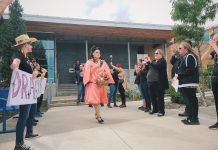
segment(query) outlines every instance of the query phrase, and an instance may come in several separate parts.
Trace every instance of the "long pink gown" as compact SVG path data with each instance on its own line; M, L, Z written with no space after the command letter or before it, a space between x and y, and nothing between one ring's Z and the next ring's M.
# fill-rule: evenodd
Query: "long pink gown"
M114 81L111 75L110 70L106 62L102 60L103 63L102 63L101 67L98 67L96 68L94 63L92 59L91 59L86 62L84 70L83 82L85 86L85 104L97 104L104 103L104 104L108 103L107 91L106 86L99 86L96 84L97 80L101 75L106 73L109 78L109 82L110 84L114 84Z

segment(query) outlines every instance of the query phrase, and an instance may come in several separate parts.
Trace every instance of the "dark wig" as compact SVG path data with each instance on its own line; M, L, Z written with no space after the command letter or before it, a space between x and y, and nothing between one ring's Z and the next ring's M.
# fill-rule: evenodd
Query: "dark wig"
M94 45L93 45L90 50L90 58L93 58L93 54L95 50L97 50L101 51L101 48Z

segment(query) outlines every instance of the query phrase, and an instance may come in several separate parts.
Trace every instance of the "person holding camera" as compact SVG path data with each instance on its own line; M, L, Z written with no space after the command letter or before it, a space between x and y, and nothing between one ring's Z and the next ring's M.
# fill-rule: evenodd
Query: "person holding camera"
M150 114L158 113L157 116L160 117L164 116L165 115L165 111L164 98L165 90L169 88L167 73L167 63L164 57L164 53L162 49L157 49L154 53L154 57L155 59L153 61L148 57L149 70L147 74L147 78L150 96L153 108L151 112L150 110Z
M118 90L120 94L122 103L119 107L122 108L126 107L126 98L125 91L127 88L127 82L125 76L125 72L122 67L120 63L119 65L119 63L114 66L111 62L111 64L112 68L116 70L118 73L118 82L117 80L118 84Z
M217 115L217 122L213 125L209 126L209 129L218 129L218 33L214 35L213 40L212 38L209 42L209 44L212 48L207 50L202 56L202 61L209 59L213 59L214 61L213 69L211 79L212 85L212 89L214 97L216 109Z

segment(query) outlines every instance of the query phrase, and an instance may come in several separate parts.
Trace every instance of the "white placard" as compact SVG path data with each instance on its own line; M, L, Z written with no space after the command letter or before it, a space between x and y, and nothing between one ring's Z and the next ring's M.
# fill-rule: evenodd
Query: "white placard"
M178 92L179 81L175 76L172 80L172 87L176 90L174 91Z
M42 79L34 79L32 78L32 74L22 71L18 69L15 69L12 74L11 81L8 98L7 102L7 106L12 106L30 104L37 103L37 97L40 96L45 88L45 86L42 86L42 80L44 85L44 80ZM45 81L46 83L46 80Z

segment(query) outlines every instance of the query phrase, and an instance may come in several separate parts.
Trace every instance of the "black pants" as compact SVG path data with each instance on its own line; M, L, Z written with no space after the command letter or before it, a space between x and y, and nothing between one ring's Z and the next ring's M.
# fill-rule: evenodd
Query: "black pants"
M198 120L198 100L196 96L196 88L182 88L183 90L186 94L187 98L189 102L188 101L189 112L188 119L195 121Z
M37 98L37 112L40 112L40 108L42 103L43 98L43 94L41 94L40 97Z
M121 82L119 85L118 83L118 89L120 93L121 99L123 105L126 105L126 101L125 90Z
M149 92L153 108L152 112L153 111L154 112L158 112L164 114L165 114L165 110L164 97L165 90L160 88L158 82L150 82L148 83L149 91Z
M217 121L218 119L218 82L213 82L212 80L212 90L214 95L214 99L216 108L217 116Z

